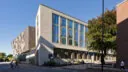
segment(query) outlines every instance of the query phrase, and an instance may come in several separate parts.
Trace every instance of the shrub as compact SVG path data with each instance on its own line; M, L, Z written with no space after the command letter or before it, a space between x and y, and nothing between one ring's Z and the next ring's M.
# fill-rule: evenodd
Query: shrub
M44 64L42 65L47 66L54 66L59 65L53 60L49 60L51 61L44 62Z
M3 62L4 61L1 57L0 60L0 62Z
M80 63L80 64L84 64L84 63L83 59Z
M35 64L35 59L34 58L30 58L30 60L29 58L30 64Z
M19 55L18 55L16 60L21 61L26 61L26 55L25 54L21 54Z

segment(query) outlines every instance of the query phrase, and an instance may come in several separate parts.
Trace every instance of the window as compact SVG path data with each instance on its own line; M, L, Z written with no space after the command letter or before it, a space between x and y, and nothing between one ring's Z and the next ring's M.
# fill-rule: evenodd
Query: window
M74 25L74 42L75 46L78 46L78 23L75 22Z
M58 43L58 31L59 27L58 29L58 25L59 21L58 23L59 17L59 16L55 14L52 14L52 42Z
M61 18L61 26L64 26L65 28L66 24L66 18L62 17Z
M60 23L61 35L60 40L62 44L66 44L66 18L62 17L61 16Z
M61 35L62 37L66 37L66 28L65 27L61 27Z
M72 29L73 21L72 20L68 20L68 28L71 29Z
M80 47L85 47L84 34L84 25L80 25Z
M73 21L72 20L68 20L68 44L71 45L72 45L72 31Z

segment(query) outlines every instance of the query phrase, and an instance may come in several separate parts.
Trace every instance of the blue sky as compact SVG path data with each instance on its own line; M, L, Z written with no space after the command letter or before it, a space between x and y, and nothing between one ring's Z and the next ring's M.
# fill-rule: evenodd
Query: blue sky
M12 49L11 44L12 40L20 34L27 26L32 25L30 26L35 26L35 18L36 14L39 4L44 4L60 11L68 14L72 16L80 19L86 22L90 19L96 17L101 14L102 10L101 11L101 6L102 0L1 0L0 3L0 52L4 52L8 54L11 53L12 53ZM115 8L116 4L117 4L124 0L105 0L105 9L111 9Z

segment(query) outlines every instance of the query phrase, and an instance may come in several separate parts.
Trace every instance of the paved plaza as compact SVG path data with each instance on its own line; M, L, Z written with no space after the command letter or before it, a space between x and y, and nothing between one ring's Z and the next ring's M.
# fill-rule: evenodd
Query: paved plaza
M67 68L69 67L45 67L41 66L41 67L27 64L19 64L21 65L17 68L13 69L11 69L8 62L2 62L4 63L0 63L0 72L100 72L100 70L96 69L80 69L82 70ZM106 70L106 71L103 72L122 72L120 71L115 71Z

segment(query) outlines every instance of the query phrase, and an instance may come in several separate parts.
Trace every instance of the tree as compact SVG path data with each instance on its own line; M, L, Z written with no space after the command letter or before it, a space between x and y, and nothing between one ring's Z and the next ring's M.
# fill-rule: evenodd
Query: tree
M104 34L103 45L102 42L102 15L98 16L100 17L94 18L88 21L88 30L87 34L88 44L87 48L91 50L95 50L96 51L101 52L102 48L104 48L103 53L104 51L104 55L106 55L108 51L108 50L112 50L115 54L116 46L116 35L117 31L116 24L116 13L115 9L111 10L106 10L104 14L104 27L103 25L104 29Z
M0 61L4 61L6 57L6 54L4 53L0 53Z
M12 58L13 56L14 55L10 54L6 57L8 57Z
M7 60L11 61L13 59L13 55L12 54L8 54L10 55L7 55Z

